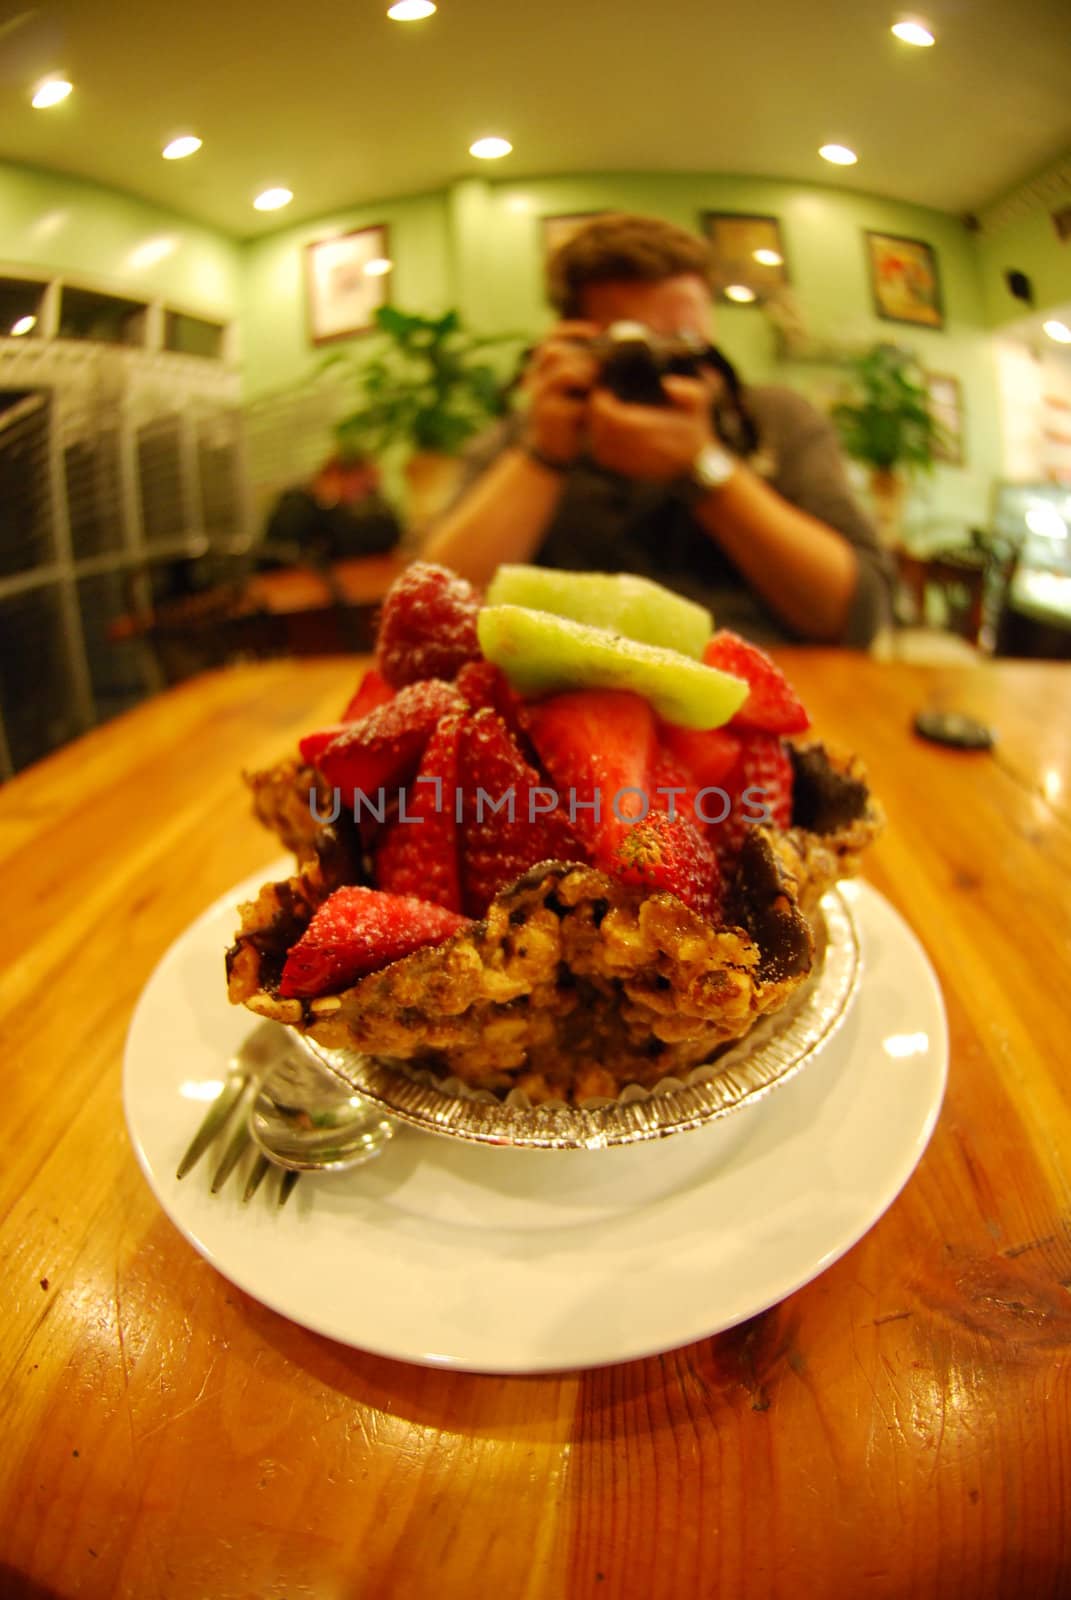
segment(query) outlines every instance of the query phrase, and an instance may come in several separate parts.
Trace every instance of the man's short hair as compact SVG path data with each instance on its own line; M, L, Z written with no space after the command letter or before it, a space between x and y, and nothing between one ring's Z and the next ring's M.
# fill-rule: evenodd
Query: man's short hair
M546 269L548 302L564 317L580 316L583 289L597 283L626 281L655 283L684 274L695 274L711 287L713 263L709 247L700 237L658 218L623 213L603 214L580 227L568 240L550 255Z

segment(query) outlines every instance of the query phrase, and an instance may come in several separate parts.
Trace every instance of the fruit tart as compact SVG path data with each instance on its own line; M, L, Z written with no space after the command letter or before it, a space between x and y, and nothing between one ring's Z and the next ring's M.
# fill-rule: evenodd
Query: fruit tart
M241 908L241 925L227 957L229 998L261 1016L290 1024L327 1049L349 1049L493 1096L582 1104L683 1074L788 1002L812 971L822 894L852 871L882 822L860 764L807 737L808 713L774 662L689 601L636 577L503 566L484 597L446 568L416 562L397 581L383 603L375 659L336 724L309 731L296 754L249 778L256 813L297 857L296 871Z

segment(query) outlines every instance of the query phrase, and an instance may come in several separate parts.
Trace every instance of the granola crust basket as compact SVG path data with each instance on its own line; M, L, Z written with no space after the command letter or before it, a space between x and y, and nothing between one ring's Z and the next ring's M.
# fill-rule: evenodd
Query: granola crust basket
M455 1136L515 1144L604 1144L658 1136L721 1114L796 1071L843 1014L857 979L858 951L849 909L830 887L852 870L882 821L860 768L815 744L795 749L794 824L787 830L751 829L727 890L723 922L712 928L669 893L644 894L575 861L539 863L496 897L483 920L439 945L398 960L340 993L308 1001L282 998L277 987L286 953L337 882L337 867L321 836L294 877L265 887L242 911L242 925L228 956L229 997L257 1014L296 1027L337 1073L408 1121Z

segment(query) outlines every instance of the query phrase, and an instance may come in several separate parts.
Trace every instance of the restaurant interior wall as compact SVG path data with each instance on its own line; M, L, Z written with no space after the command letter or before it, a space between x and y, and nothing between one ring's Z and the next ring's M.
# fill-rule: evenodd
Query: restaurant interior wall
M388 221L396 273L390 295L404 308L431 313L455 303L470 326L480 332L516 332L530 338L550 322L542 294L542 217L611 209L641 211L697 230L702 211L751 212L780 218L792 288L817 344L893 340L915 349L926 368L958 378L966 400L966 455L963 467L943 466L916 484L909 506L909 526L920 540L939 543L966 537L967 527L986 521L992 480L1000 471L1001 446L996 378L978 267L976 240L959 219L937 211L833 188L730 175L615 173L534 178L515 182L463 179L442 195L370 206L275 233L245 245L244 304L246 394L304 384L318 356L307 340L302 272L306 243L374 221ZM941 331L883 320L875 314L865 253L864 228L928 241L937 252L946 317ZM759 308L723 305L718 308L718 340L750 381L791 384L825 406L843 380L843 372L827 364L779 360L771 325Z

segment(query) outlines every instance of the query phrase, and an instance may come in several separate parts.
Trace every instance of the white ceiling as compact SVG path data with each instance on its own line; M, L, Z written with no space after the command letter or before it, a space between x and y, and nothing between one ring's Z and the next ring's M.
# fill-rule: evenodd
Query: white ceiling
M127 190L242 238L361 202L437 188L469 172L503 178L583 171L726 171L836 184L962 213L979 209L1071 147L1071 14L1064 0L937 0L925 10L939 37L931 51L902 46L887 30L900 12L893 0L830 0L814 7L785 0L668 0L639 6L634 0L443 0L430 21L402 25L386 20L387 0L73 0L70 5L0 0L0 157L72 173ZM28 105L31 84L56 68L73 78L75 93L60 107L37 112ZM484 132L505 132L515 154L494 164L468 157L468 143ZM189 128L203 136L205 148L185 162L163 162L159 152L168 138ZM251 196L272 183L291 187L296 199L282 214L253 212ZM857 148L859 166L838 170L817 158L817 145L832 139Z

